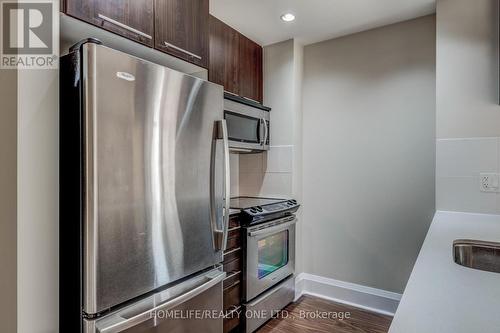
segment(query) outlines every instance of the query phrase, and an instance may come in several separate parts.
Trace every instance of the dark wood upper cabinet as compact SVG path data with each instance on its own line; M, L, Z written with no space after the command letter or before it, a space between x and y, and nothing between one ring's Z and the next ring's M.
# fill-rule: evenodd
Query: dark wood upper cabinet
M210 16L209 26L210 46L209 81L222 85L226 91L239 95L239 46L240 34L235 30L213 16Z
M153 10L153 0L66 0L64 9L67 14L120 35L127 38L149 46L153 46L154 31Z
M240 70L239 77L239 92L240 96L249 98L258 102L262 103L263 97L263 51L261 46L244 36L241 36L239 46L239 66Z
M209 24L210 48L209 81L225 86L225 90L231 93L254 100L262 104L263 92L263 56L262 47L215 17L210 16Z
M209 0L155 0L155 40L154 47L159 50L206 68L208 67L209 43L208 33L209 27Z
M209 80L224 86L225 90L240 96L262 103L263 95L263 56L262 47L226 24L209 14L209 0L62 0L61 9L69 15L127 38L138 42L205 68L209 69Z

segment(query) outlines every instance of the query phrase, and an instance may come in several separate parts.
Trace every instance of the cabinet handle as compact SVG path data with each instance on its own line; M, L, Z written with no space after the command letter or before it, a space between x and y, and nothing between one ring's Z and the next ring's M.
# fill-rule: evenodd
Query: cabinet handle
M223 280L228 280L233 277L241 273L241 271L237 271L233 272L231 274L227 275L225 279Z
M230 316L228 315L231 315L236 312L240 310L241 308L241 306L239 306L235 308L228 313L226 314L226 318Z
M235 248L231 250L224 253L223 252L223 257L230 254L235 252L241 250L241 247L237 247L239 248Z
M165 41L164 43L166 47L171 48L184 53L200 60L202 59L202 57L198 55L188 51L179 47L169 43Z
M105 21L120 27L134 33L149 39L151 39L153 38L149 35L143 32L133 28L129 26L117 21L110 18L101 14L98 14L98 17L104 21Z
M246 97L242 96L243 98L249 101L262 105L262 103L256 100Z
M224 89L224 93L230 94L230 95L234 96L239 97L239 95L235 93L225 90Z

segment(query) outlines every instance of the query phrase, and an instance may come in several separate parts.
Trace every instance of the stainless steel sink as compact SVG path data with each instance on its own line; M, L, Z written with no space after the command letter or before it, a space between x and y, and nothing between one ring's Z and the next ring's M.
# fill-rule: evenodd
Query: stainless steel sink
M462 239L453 241L453 249L454 261L458 264L469 268L491 272L500 273L500 243L474 240L464 240Z

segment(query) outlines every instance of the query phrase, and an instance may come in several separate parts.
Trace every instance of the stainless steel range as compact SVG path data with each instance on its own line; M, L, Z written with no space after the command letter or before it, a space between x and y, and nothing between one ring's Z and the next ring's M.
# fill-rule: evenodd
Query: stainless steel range
M243 270L243 299L247 314L259 313L259 315L246 317L245 332L252 332L262 325L272 316L274 311L278 311L294 300L295 295L294 280L293 276L295 269L295 231L297 220L295 213L300 206L296 200L268 198L240 197L231 201L231 207L242 210L243 234L244 261Z

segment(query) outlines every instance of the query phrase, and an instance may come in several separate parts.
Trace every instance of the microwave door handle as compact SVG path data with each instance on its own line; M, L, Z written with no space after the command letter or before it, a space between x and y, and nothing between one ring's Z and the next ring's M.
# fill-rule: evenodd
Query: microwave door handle
M259 121L259 144L262 146L264 146L266 142L266 130L267 132L266 125L266 121L264 118L260 118ZM265 133L264 134L264 135L261 134Z
M267 124L268 124L266 119L264 118L260 118L259 125L260 123L260 136L263 132L264 133L263 138L261 135L260 140L260 144L261 146L265 146L268 140L269 133ZM263 131L262 129L263 126Z
M109 326L97 329L95 333L117 333L124 332L129 329L139 325L151 319L155 319L155 327L161 322L155 315L158 311L168 311L194 298L213 287L222 282L226 276L226 272L219 272L215 276L212 271L205 275L209 280L203 284L194 288L179 296L138 314L130 318L124 318L120 316L119 319Z
M264 118L263 117L264 127L265 134L264 136L264 140L262 145L265 146L268 141L269 133L268 124L266 119Z

